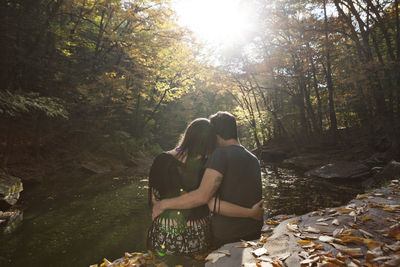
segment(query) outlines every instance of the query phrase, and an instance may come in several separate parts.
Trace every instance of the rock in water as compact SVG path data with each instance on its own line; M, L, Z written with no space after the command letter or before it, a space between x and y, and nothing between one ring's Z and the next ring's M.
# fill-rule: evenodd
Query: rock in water
M13 205L16 203L19 198L21 190L22 192L23 190L23 186L20 178L15 177L7 174L0 173L0 199L1 199L7 202L8 204Z
M82 168L92 174L100 174L107 173L111 171L111 169L96 163L92 162L84 162L86 163L82 163L81 166Z
M307 170L321 166L327 163L328 161L327 157L325 155L317 154L305 154L307 155L302 155L283 160L283 164L290 167L293 167L304 170Z
M387 179L395 179L400 178L400 162L398 162L393 160L387 164L384 168L382 172L377 175L379 177L381 177Z
M336 178L355 178L362 177L369 174L369 168L365 165L361 163L357 162L346 162L345 161L341 162L331 163L314 169L305 173L306 176L314 176L327 179Z
M12 233L15 229L19 226L23 219L23 212L19 210L14 210L12 211L2 212L2 214L0 216L0 221L6 221L6 223L3 233L8 234Z

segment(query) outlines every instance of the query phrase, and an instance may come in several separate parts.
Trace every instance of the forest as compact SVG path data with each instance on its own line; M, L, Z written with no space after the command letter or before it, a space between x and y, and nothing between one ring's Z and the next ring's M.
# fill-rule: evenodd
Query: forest
M37 158L46 157L51 150L79 148L95 149L133 156L139 151L154 152L172 145L188 121L196 117L205 117L219 110L227 110L238 116L244 143L251 148L257 148L274 138L287 137L300 145L311 139L326 137L334 143L340 139L340 132L344 129L357 128L366 133L365 138L381 138L370 142L377 146L383 137L392 145L399 144L400 118L400 54L398 1L326 1L252 1L256 6L258 23L250 44L233 47L230 55L222 55L217 65L188 29L178 26L176 16L168 1L71 1L55 0L51 1L6 1L1 4L1 86L0 99L2 168L6 169L15 151Z
M153 157L162 151L172 149L189 122L196 118L208 116L218 111L228 111L237 118L241 143L250 150L260 153L269 147L311 152L359 147L355 156L386 152L387 159L400 161L400 0L259 0L237 1L250 10L253 23L243 40L226 38L224 45L206 43L194 30L180 22L175 0L4 0L0 4L0 175L10 175L29 180L27 186L44 184L52 176L69 176L67 172L93 161L112 169L122 166L136 167L143 164L145 177ZM210 0L200 16L206 23L212 12L224 19L225 9ZM239 33L240 24L231 27ZM120 176L111 178L119 182ZM50 194L46 198L57 198Z

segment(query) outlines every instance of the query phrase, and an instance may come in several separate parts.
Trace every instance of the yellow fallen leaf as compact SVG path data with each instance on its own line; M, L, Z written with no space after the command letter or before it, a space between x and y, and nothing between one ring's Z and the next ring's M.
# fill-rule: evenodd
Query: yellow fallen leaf
M113 264L105 258L103 259L103 263L99 266L101 267L105 266L104 267L110 266Z
M297 232L298 228L298 226L294 224L287 224L286 227L286 229L292 232Z
M370 216L365 216L361 218L363 219L362 220L363 222L371 220L373 218Z
M342 208L344 209L340 209L340 213L343 214L347 214L352 212L354 210L350 209Z
M299 240L296 242L302 245L310 244L312 242L308 240Z
M368 194L361 194L357 195L356 199L360 199L368 197Z

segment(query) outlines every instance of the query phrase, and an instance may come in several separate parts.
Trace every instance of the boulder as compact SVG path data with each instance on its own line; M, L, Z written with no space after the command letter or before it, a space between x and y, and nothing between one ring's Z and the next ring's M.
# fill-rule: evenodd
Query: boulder
M261 153L261 159L263 162L267 162L276 163L281 162L287 157L286 153L282 152L283 151L269 150L262 150Z
M23 189L23 183L22 185L21 179L13 176L2 173L0 173L0 200L4 200L6 202L11 205L14 205L17 201L19 199L20 193Z
M359 162L353 162L341 161L343 162L330 163L321 167L314 168L304 174L309 177L312 176L329 179L336 178L356 178L363 177L369 174L370 170L367 166Z
M400 178L400 162L398 162L393 160L387 164L381 172L377 174L377 177L381 178L390 179L395 179Z
M19 226L23 219L23 212L19 210L12 210L14 211L1 212L0 210L0 226L4 226L2 225L4 222L5 226L3 230L3 233L8 234L12 233L15 229Z
M359 195L347 205L335 208L322 209L295 217L286 216L287 219L270 218L264 224L274 227L272 233L263 233L259 239L249 242L243 242L226 244L210 254L222 254L231 255L218 258L215 262L207 261L204 267L259 266L366 266L370 260L375 258L376 266L399 266L399 257L398 252L400 243L396 240L400 227L396 216L400 211L400 198L396 193L400 188L396 179L390 186L377 189L369 193ZM379 253L379 258L374 253Z
M101 165L93 162L85 162L81 164L82 169L83 169L89 173L94 174L100 174L107 173L111 171L111 169L107 167Z
M328 160L325 155L313 154L305 154L307 155L302 155L283 160L283 164L289 167L293 167L304 170L308 170L325 164Z

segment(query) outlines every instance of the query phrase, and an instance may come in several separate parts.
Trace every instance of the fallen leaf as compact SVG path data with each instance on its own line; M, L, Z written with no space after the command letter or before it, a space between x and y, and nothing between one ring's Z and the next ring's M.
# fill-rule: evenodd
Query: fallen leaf
M366 236L373 237L374 235L362 229L359 229L360 232Z
M398 240L400 240L400 223L393 225L389 227L388 235L389 237L393 237L397 239Z
M354 229L344 229L342 232L343 235L352 235L357 231Z
M257 249L252 251L252 255L253 253L256 257L260 257L260 256L268 254L268 252L265 248L261 247L263 248L259 248Z
M335 237L342 233L343 232L343 228L337 228L339 229L335 229L333 232L333 236Z
M303 258L303 259L308 258L309 254L305 251L303 251L305 250L301 251L298 255Z
M329 226L329 224L324 222L317 222L316 225L327 226Z
M361 248L350 248L342 245L336 244L332 244L337 250L341 252L349 255L353 257L361 257L364 255L361 252Z
M338 226L340 223L338 219L334 219L332 222L332 225Z
M273 260L269 257L265 256L260 256L262 257L258 257L257 260L267 262L271 262L272 264Z
M348 264L347 262L347 267L359 267L359 265L358 265L352 261L351 260Z
M330 236L323 235L318 237L319 241L327 243L331 243L335 241L336 240L335 238Z
M397 242L391 245L386 245L388 244L384 245L393 251L400 251L400 241L397 241Z
M332 210L328 210L328 214L333 214L337 212L337 210L335 209L330 209Z
M273 230L274 228L269 225L264 225L261 230L261 232L269 232Z
M308 265L306 266L310 266L314 263L318 261L319 261L319 257L317 257L310 259L306 259L300 262L301 266Z
M305 235L307 236L303 236L300 238L307 239L316 240L319 238L315 236L311 236Z
M370 216L363 216L362 219L363 222L371 220L373 218Z
M338 259L329 257L327 257L323 259L323 261L333 263L340 266L344 266L345 264L346 263Z
M110 266L113 264L105 258L103 259L103 263L99 266L101 267L105 266L104 267Z
M321 218L317 220L317 222L321 222L333 219L330 217L326 217L328 218Z
M231 254L229 250L221 250L216 252L221 253L226 255L229 256L231 256Z
M208 255L205 259L207 261L211 261L213 263L217 262L219 259L225 256L226 256L226 254L220 253L212 253Z
M262 262L256 265L258 267L275 267L273 263L269 262Z
M289 257L291 256L291 253L290 252L286 252L286 253L279 255L278 256L279 260L284 261Z
M308 226L303 230L306 232L312 233L316 233L316 234L320 233L320 230L310 226Z
M286 226L287 230L291 231L292 232L297 232L298 230L298 226L295 224L287 224Z
M270 220L269 220L265 222L265 224L274 225L279 225L279 222Z
M386 261L392 259L390 256L384 256L376 258L372 260L371 261L371 262Z
M341 214L348 214L354 211L352 210L354 209L348 209L344 208L339 210Z
M394 257L388 261L385 262L385 266L400 266L400 255L394 255L396 256L392 256Z

